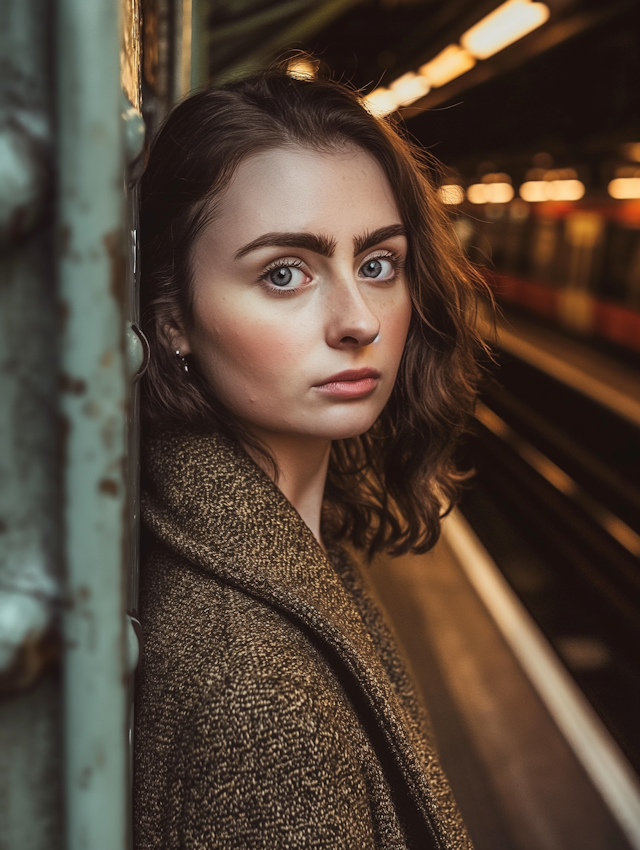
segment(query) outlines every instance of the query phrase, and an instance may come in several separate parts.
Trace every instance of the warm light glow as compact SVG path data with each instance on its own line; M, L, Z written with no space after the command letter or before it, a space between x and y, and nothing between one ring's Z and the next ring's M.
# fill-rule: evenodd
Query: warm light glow
M464 200L465 194L463 189L461 186L454 184L444 184L439 189L439 196L443 203L450 205L455 205L459 204Z
M629 143L624 146L625 155L628 159L634 162L640 162L640 143Z
M411 104L429 92L431 85L427 79L412 72L408 72L390 84L389 88L380 87L364 97L365 103L376 115L384 116L393 112L400 106Z
M408 72L390 84L389 88L397 99L398 105L408 105L428 93L431 87L430 81L424 77L412 72Z
M583 183L576 179L560 179L551 181L552 193L552 200L557 201L574 201L579 200L585 195L585 188Z
M581 181L573 179L563 180L555 180L527 181L520 186L520 197L524 200L530 202L557 201L576 201L581 199L585 193L585 186Z
M630 177L626 178L617 178L612 180L608 185L608 192L611 197L617 199L636 199L640 198L640 177Z
M468 51L453 43L447 47L431 61L420 67L419 74L428 80L433 87L438 87L443 85L463 74L472 68L476 64L475 60Z
M494 203L499 204L507 203L513 199L514 195L513 187L509 183L503 182L497 182L495 183L482 183L470 185L467 190L467 197L470 202L476 204Z
M300 79L315 79L317 75L317 63L312 62L307 59L294 59L288 64L287 71L290 76Z
M463 47L478 59L486 59L524 36L543 24L548 20L550 12L546 4L529 0L508 0L467 31L460 40Z
M547 191L550 184L544 181L527 181L521 185L519 193L522 199L529 202L540 202L548 200Z
M394 93L385 88L381 87L366 95L364 99L365 103L374 114L382 117L395 111L398 105L398 100Z

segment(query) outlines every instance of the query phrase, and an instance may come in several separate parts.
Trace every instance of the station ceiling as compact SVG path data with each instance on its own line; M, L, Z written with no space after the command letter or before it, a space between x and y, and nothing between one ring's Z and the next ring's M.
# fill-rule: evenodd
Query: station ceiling
M640 2L631 0L545 0L551 11L548 23L441 88L432 89L423 99L401 111L410 131L446 162L461 163L484 156L495 158L507 151L525 156L541 146L584 156L590 151L640 136ZM217 0L210 22L210 73L214 84L265 66L288 51L305 50L317 58L323 71L367 91L390 82L430 60L500 4L493 0L254 0Z

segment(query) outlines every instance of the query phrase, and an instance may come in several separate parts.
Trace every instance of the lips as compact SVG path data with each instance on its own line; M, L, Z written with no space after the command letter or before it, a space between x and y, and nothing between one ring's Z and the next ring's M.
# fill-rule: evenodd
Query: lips
M315 389L323 394L344 398L356 398L367 395L377 387L381 376L379 371L369 368L345 370L332 376L322 383L315 386Z

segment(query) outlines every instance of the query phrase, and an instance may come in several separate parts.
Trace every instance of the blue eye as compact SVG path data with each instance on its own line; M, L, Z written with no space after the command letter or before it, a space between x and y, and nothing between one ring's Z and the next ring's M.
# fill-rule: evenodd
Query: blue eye
M367 261L360 269L362 276L370 279L381 280L388 280L393 278L395 274L395 268L393 262L387 258L381 257L379 258L373 258Z
M267 272L266 276L267 282L279 289L289 288L290 289L295 289L303 283L306 276L300 269L294 266L287 265L277 267Z

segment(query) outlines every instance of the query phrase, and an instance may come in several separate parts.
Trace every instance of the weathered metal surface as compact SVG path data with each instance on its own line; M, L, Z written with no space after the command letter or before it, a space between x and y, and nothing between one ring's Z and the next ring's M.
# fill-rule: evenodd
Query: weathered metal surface
M56 411L56 323L53 269L53 245L47 219L51 181L50 156L51 53L49 0L3 0L0 7L0 850L60 850L62 839L59 799L60 777L59 692L54 671L49 668L57 649L52 629L59 600L58 561L58 513Z
M127 714L128 626L125 616L127 538L125 457L127 376L125 333L126 285L125 267L122 127L121 120L119 4L113 0L57 0L59 225L61 247L59 262L60 309L64 316L61 357L61 414L65 429L63 523L65 538L63 554L67 581L64 620L64 660L67 850L121 850L127 842Z
M29 127L24 115L19 115L23 120L18 122L18 116L8 116L0 130L0 245L6 246L30 231L38 221L44 209L47 190L48 174L43 159L42 142ZM33 130L44 129L36 125Z
M136 323L129 325L127 329L127 361L129 377L134 381L140 378L146 370L148 364L149 354L149 344L145 336Z
M47 86L49 53L46 27L50 4L44 0L5 0L0 6L0 245L6 246L31 230L44 211L49 181L47 153L50 142L50 128Z
M143 151L145 139L145 125L141 112L133 105L123 91L121 115L123 124L125 154L127 162L130 165L136 161Z
M4 696L0 704L0 849L5 850L62 850L61 817L62 804L60 776L57 766L59 761L58 733L60 724L59 709L59 677L49 671L33 688Z

